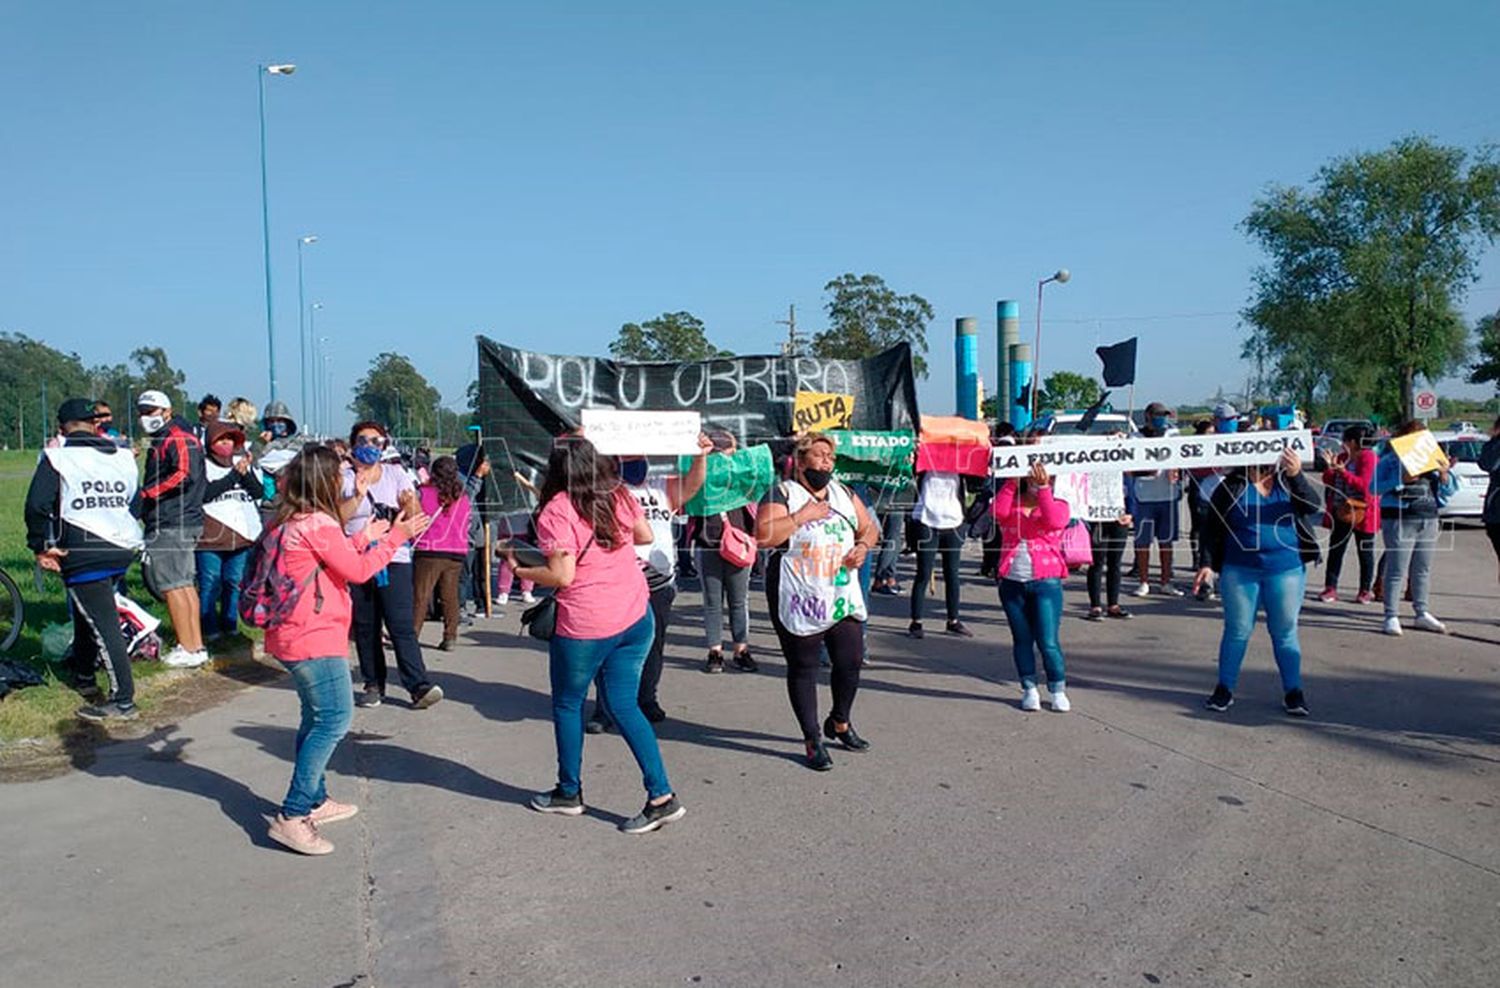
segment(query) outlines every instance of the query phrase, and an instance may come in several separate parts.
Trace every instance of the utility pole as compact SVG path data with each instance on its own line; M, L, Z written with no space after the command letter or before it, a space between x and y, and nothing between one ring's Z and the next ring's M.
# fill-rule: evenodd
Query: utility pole
M775 320L776 324L788 326L787 340L782 344L782 352L784 356L797 356L803 353L803 342L796 330L795 305L791 303L788 310L788 318L784 320Z

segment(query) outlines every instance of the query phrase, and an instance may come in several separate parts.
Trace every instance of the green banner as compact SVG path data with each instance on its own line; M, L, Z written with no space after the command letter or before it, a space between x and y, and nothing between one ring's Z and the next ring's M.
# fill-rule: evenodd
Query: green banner
M835 476L846 484L862 484L879 490L900 490L911 484L913 476L913 462L916 445L914 433L906 430L895 431L830 430L826 433L836 444Z
M712 453L706 459L706 473L704 485L684 507L684 513L693 516L712 516L761 501L776 479L771 448L766 445L756 445L738 450L732 454ZM679 458L679 472L685 477L690 470L696 457L684 456Z

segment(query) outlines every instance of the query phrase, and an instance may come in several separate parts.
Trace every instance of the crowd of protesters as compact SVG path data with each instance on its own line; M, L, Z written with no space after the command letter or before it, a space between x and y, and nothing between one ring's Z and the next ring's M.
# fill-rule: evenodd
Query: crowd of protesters
M136 718L129 654L114 611L123 576L139 557L146 586L164 601L177 642L163 662L192 668L210 660L209 646L240 632L241 595L273 558L284 611L266 622L265 651L289 670L302 708L291 784L270 837L303 854L333 850L318 828L358 812L329 798L323 771L357 709L380 706L386 698L389 647L411 709L428 709L445 696L427 668L418 632L435 612L442 628L436 648L449 651L480 605L504 607L517 580L524 604L547 610L557 781L531 803L540 812L581 815L583 735L618 730L641 770L647 804L621 828L639 834L680 819L686 812L670 784L653 727L669 716L658 695L679 577L691 568L701 585L705 673L759 671L749 643L751 579L763 575L767 611L784 659L788 696L809 768L833 768L825 740L853 753L871 748L853 724L871 594L900 594L895 568L904 543L915 559L907 633L922 639L927 595L941 572L946 634L963 639L961 553L967 537L985 540L980 572L995 580L1011 637L1022 711L1041 709L1039 662L1054 712L1071 709L1059 630L1069 569L1087 564L1088 620L1129 619L1120 602L1127 543L1134 542L1136 596L1185 596L1174 571L1185 499L1194 594L1222 601L1223 628L1209 710L1229 709L1258 612L1264 609L1287 714L1307 717L1297 627L1310 568L1322 562L1315 524L1330 528L1321 602L1337 602L1342 563L1352 541L1358 562L1357 605L1384 599L1382 631L1403 634L1398 605L1408 591L1417 630L1447 631L1428 606L1438 512L1455 485L1446 466L1414 477L1398 466L1381 481L1387 451L1357 426L1346 431L1316 490L1295 453L1258 467L1118 474L1119 516L1082 525L1044 467L1019 478L977 481L940 470L915 474L910 507L835 478L835 442L819 432L799 435L763 500L686 519L712 456L735 454L736 437L710 428L680 472L656 473L645 456L603 456L576 431L557 438L542 476L515 478L534 495L535 510L521 538L486 539L479 506L491 466L478 443L444 456L400 450L381 421L358 421L345 438L313 441L279 401L259 415L249 401L205 396L191 424L161 391L146 391L134 409L146 444L143 469L120 439L107 404L71 398L58 409L58 435L39 463L25 506L29 544L42 568L62 575L75 623L69 671L90 721ZM1492 476L1483 519L1500 558L1500 425L1498 420L1479 462ZM1196 430L1223 434L1240 428L1241 414L1224 402ZM1175 435L1172 409L1148 405L1143 435ZM818 720L819 665L830 667L833 706ZM996 444L1037 441L1001 426ZM352 645L360 678L356 687L348 660ZM597 693L593 713L584 717L591 684Z

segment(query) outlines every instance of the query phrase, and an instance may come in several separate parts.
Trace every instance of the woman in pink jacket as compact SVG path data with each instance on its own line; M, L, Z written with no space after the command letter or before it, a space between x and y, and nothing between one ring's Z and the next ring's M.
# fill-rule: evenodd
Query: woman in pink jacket
M301 704L301 722L296 736L295 763L289 791L269 830L270 838L299 853L315 855L331 853L334 845L320 835L318 826L354 817L358 807L333 801L327 794L324 769L348 729L353 711L353 691L348 658L351 601L348 584L366 582L387 565L398 548L423 532L431 521L420 513L398 517L395 522L373 521L353 537L344 534L340 511L342 477L340 457L327 447L308 447L283 468L268 545L281 547L277 571L298 594L290 614L266 630L265 650L289 671Z
M428 481L418 488L421 511L432 519L431 527L416 541L413 552L414 622L420 632L428 614L434 590L439 592L443 625L443 635L439 649L445 651L452 650L458 636L461 616L459 585L469 546L469 532L472 504L460 476L455 456L440 456L431 463Z
M1356 424L1345 429L1342 435L1343 448L1323 474L1324 487L1329 494L1324 523L1331 531L1323 590L1318 599L1325 603L1337 601L1337 588L1346 551L1351 538L1355 543L1359 568L1359 588L1355 603L1364 604L1372 601L1372 582L1374 578L1374 542L1381 525L1380 498L1370 493L1374 480L1377 461L1376 452L1366 446L1369 432L1367 426ZM1341 520L1336 510L1347 501L1364 501L1362 516L1352 521Z
M1065 692L1064 659L1058 636L1063 599L1062 582L1068 571L1060 540L1070 518L1069 504L1053 497L1050 477L1039 463L1026 478L1005 480L993 502L993 512L1001 540L999 596L1012 633L1015 666L1023 691L1021 710L1034 711L1041 709L1036 677L1036 652L1040 649L1054 711L1065 712L1071 708Z

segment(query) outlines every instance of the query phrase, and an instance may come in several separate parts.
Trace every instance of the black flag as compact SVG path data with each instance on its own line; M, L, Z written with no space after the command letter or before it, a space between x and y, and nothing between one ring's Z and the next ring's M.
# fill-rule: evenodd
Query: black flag
M1030 403L1031 385L1029 382L1022 386L1019 392L1014 399L1016 408L1030 408Z
M1081 418L1076 424L1077 431L1083 433L1089 432L1103 408L1111 392L1105 389L1097 401L1087 409Z
M1134 337L1115 345L1096 348L1096 352L1103 364L1103 379L1106 387L1120 387L1135 384L1137 339Z

